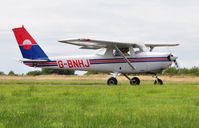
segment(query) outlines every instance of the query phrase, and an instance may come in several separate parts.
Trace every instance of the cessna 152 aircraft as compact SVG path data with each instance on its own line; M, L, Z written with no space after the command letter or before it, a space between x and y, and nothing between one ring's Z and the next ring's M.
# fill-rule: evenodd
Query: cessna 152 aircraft
M132 74L149 73L154 75L155 79L154 84L161 85L163 84L163 81L157 77L156 73L165 69L171 66L174 61L177 68L178 66L176 59L178 58L170 53L153 52L154 47L159 47L176 46L180 44L146 44L142 45L138 43L129 42L122 42L106 41L87 39L81 39L63 40L58 42L60 42L80 46L80 49L105 49L105 52L102 54L98 54L85 56L73 56L59 57L55 58L47 56L41 48L26 30L22 25L22 27L13 29L14 34L18 43L19 47L23 57L20 61L26 65L31 67L48 68L70 69L73 70L86 70L86 71L90 70L102 72L110 72L114 75L108 79L107 82L108 85L117 85L118 82L116 78L119 73L123 75L129 80L131 85L139 85L141 80L137 77L130 78L127 74ZM145 46L149 48L149 51L144 50Z

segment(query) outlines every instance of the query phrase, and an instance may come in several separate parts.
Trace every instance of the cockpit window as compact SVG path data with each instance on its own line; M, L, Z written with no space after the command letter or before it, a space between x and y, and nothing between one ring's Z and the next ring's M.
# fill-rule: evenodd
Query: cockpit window
M139 48L133 48L135 54L142 52L143 51Z
M129 56L130 54L129 48L119 48L122 53L126 56ZM121 56L119 52L115 49L113 51L113 55L116 56Z
M103 56L105 53L107 49L105 48L101 48L103 49L99 49L96 54L99 55Z
M137 44L134 44L134 45L123 47L119 47L120 51L126 56L129 56L140 53L144 51L142 46ZM103 48L99 50L98 49L97 55L106 56L114 56L118 57L116 56L121 56L119 52L114 48L113 47L109 47L107 48Z
M142 47L138 45L135 45L132 47L135 54L139 53L144 51Z

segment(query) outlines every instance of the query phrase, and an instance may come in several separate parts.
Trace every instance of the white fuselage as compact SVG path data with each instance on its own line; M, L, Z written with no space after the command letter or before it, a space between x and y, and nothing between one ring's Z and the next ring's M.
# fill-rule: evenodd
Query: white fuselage
M146 52L142 52L132 55L126 56L131 63L135 69L132 69L122 56L107 56L101 55L83 56L70 56L66 57L48 58L51 59L47 62L43 62L36 65L31 65L30 63L26 63L26 65L33 67L50 68L70 69L71 70L90 70L104 72L109 72L126 73L130 74L131 73L154 73L162 70L168 68L172 63L173 62L168 59L169 53Z

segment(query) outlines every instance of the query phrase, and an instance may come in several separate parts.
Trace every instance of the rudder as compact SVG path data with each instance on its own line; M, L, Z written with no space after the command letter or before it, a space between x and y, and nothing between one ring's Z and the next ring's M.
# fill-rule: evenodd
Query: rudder
M30 59L43 59L47 60L48 58L48 57L37 43L26 30L23 26L19 28L16 28L12 29L14 33L16 39L18 43L20 50L22 54L23 58Z

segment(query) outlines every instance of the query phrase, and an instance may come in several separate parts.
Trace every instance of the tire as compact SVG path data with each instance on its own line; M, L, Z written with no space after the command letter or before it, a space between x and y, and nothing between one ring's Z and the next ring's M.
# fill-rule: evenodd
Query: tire
M162 80L158 78L158 79L154 81L154 85L163 85L163 81Z
M140 85L140 79L138 77L134 77L130 80L130 84L133 85Z
M117 85L118 82L116 78L114 77L112 77L107 80L107 85L111 85L109 86L113 85Z

